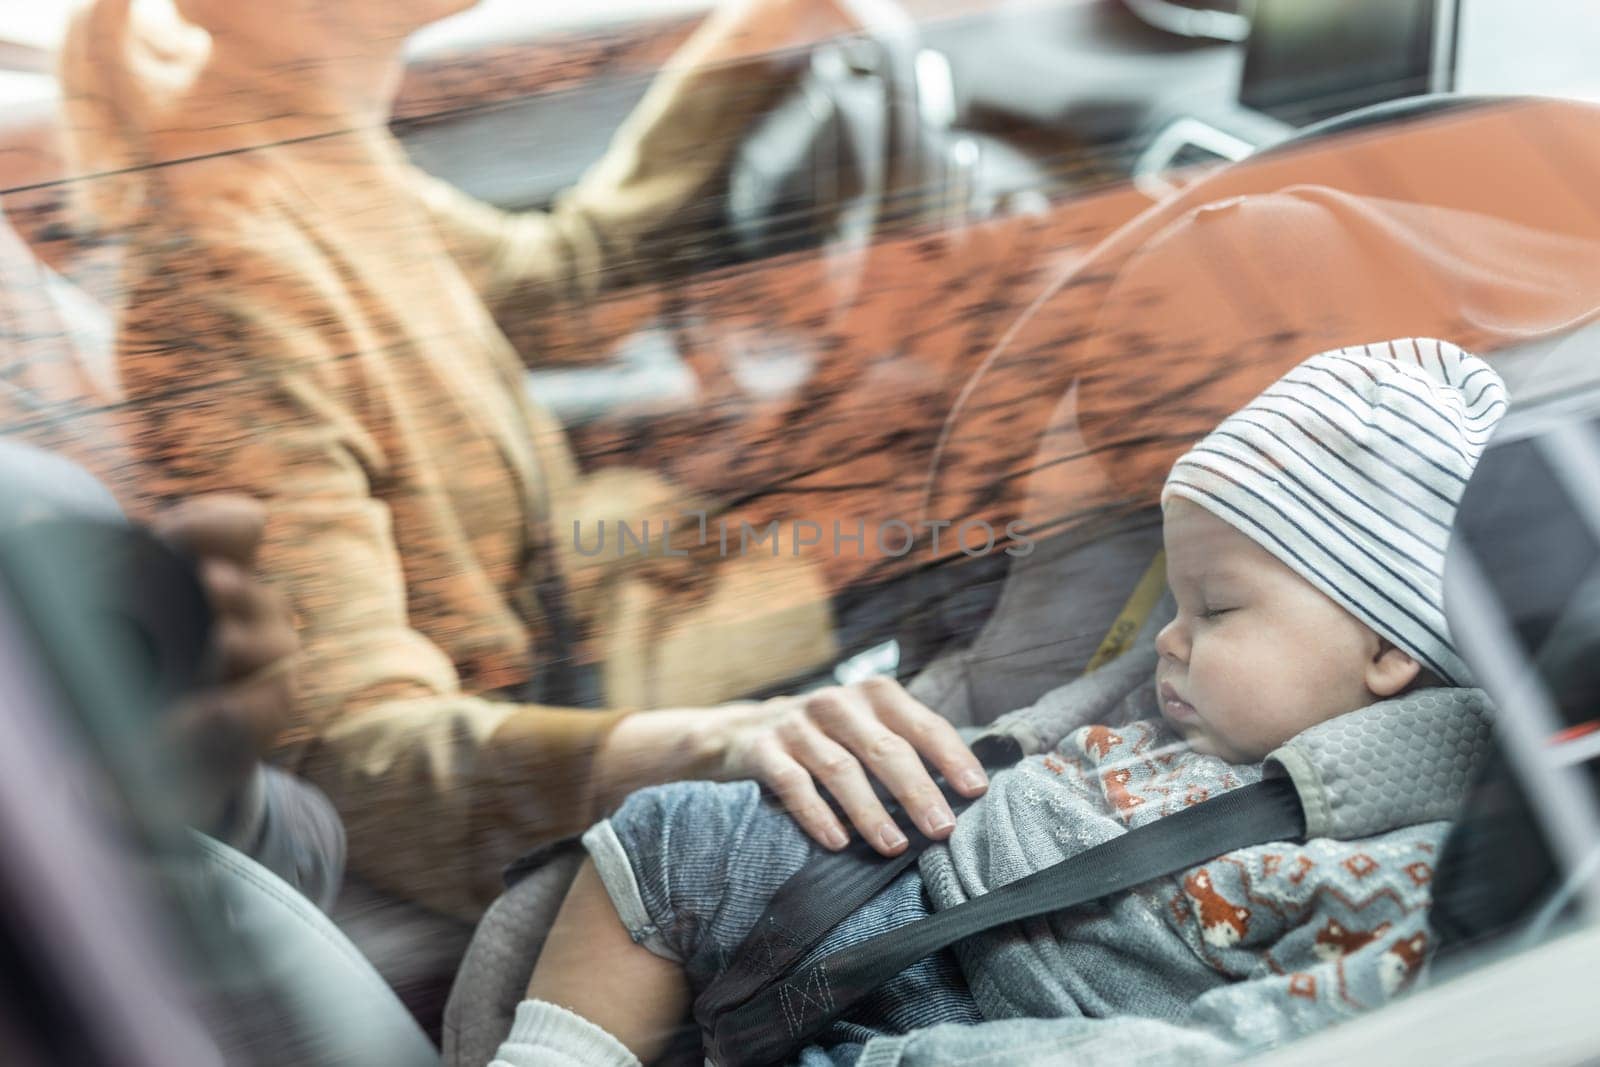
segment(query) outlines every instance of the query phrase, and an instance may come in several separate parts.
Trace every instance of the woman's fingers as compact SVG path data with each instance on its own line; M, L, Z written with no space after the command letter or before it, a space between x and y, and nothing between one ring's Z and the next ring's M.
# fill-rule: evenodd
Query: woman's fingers
M880 684L866 683L859 686L823 690L808 699L806 711L820 729L850 752L840 754L836 762L847 762L862 786L871 795L861 765L888 789L924 834L936 840L945 836L954 828L955 817L912 743L884 721L880 714ZM847 805L853 821L875 845L881 844L878 836L882 831L876 821L866 826ZM862 807L865 818L876 820L882 808L874 796L872 808ZM843 805L847 801L835 791L831 782L824 778L824 784Z
M818 792L812 774L775 741L769 740L758 744L752 756L752 773L772 790L789 813L809 836L830 849L842 849L848 842L848 833Z
M943 839L954 829L955 817L924 760L934 765L963 795L976 796L988 786L982 768L952 726L887 678L851 686L826 688L803 696L774 700L751 710L751 718L730 727L740 739L733 744L723 772L730 777L755 777L771 788L809 835L831 848L843 847L845 829L821 796L824 789L874 849L885 855L896 855L908 845L903 828L897 826L871 783L880 782L928 838Z
M205 494L184 500L164 511L153 521L153 527L160 536L184 548L197 557L220 557L246 567L251 566L265 526L266 512L263 504L250 497L228 494Z
M282 659L246 679L211 688L190 698L161 720L162 734L183 775L182 795L188 821L198 826L212 826L229 802L246 783L258 762L291 721L295 690L293 660Z
M988 780L980 762L952 724L912 697L898 682L887 677L863 681L862 688L874 705L878 716L888 729L904 739L943 776L962 796L975 797L987 790Z
M279 659L275 664L235 683L206 690L186 702L170 719L168 728L183 750L198 758L198 762L243 767L264 755L291 721L296 678L291 660ZM224 758L225 753L234 753L235 759Z
M280 590L258 578L246 568L232 561L218 557L208 557L200 561L198 570L202 586L215 615L231 619L270 620L292 628L292 612L287 599Z
M291 610L284 595L258 580L251 572L264 529L267 512L257 500L239 495L207 494L186 499L163 512L152 524L159 535L197 557L197 573L215 617L215 644L219 651L219 678L224 684L245 678L295 654L298 648Z
M226 683L241 679L247 679L270 666L284 660L292 659L299 652L299 644L293 630L269 621L235 621L223 625L216 639L220 652L221 664L218 672L222 682Z
M285 657L293 656L299 649L288 600L278 591L256 579L240 566L226 559L211 557L200 561L199 574L214 616L214 644L219 651L218 676L224 682L246 677Z
M860 760L847 748L827 735L812 719L808 700L807 715L793 719L780 726L779 737L787 749L839 804L852 824L875 849L886 855L896 854L908 844L905 834L895 823L874 791Z

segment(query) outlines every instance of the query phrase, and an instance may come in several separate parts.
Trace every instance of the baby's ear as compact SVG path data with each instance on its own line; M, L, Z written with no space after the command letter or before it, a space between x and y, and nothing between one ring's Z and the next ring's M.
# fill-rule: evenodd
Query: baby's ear
M1416 681L1422 670L1420 662L1385 638L1378 637L1374 653L1369 661L1366 672L1366 686L1373 695L1381 699L1392 697L1403 692Z

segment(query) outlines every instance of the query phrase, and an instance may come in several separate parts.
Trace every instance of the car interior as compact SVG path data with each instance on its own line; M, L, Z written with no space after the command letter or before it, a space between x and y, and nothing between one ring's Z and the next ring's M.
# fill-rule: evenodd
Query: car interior
M1229 378L1248 395L1279 356L1409 333L1427 314L1396 315L1380 300L1329 323L1244 322L1131 407L1121 388L1123 353L1222 291L1294 314L1310 305L1327 278L1219 271L1164 313L1149 298L1194 266L1162 264L1175 233L1310 185L1338 196L1391 198L1492 221L1494 241L1545 251L1572 283L1526 300L1520 278L1483 278L1441 295L1423 277L1410 292L1453 301L1518 400L1462 507L1447 586L1451 625L1500 708L1497 762L1484 774L1440 868L1440 921L1452 946L1425 989L1384 1010L1272 1054L1283 1064L1373 1057L1408 1030L1467 1055L1535 1039L1554 1063L1596 1055L1595 1035L1569 1035L1594 957L1600 891L1600 739L1594 709L1600 510L1599 268L1580 266L1599 238L1600 108L1596 84L1550 84L1563 61L1537 62L1539 39L1577 26L1562 4L1509 21L1500 0L1012 0L843 0L862 32L809 49L799 81L737 148L723 194L685 222L671 281L604 296L576 321L533 324L553 357L526 384L562 418L586 466L649 464L754 520L790 513L1026 521L1036 538L1028 555L915 552L828 562L839 663L751 697L888 673L961 728L978 728L1089 669L1162 545L1142 455L1172 446L1138 422L1138 407L1180 411L1178 438L1230 410L1187 393ZM177 826L159 767L129 741L203 645L206 609L159 551L121 555L48 533L0 544L0 674L8 711L0 717L0 848L6 849L0 1049L16 1064L486 1064L502 1038L580 854L568 841L518 864L457 967L428 976L442 1019L397 996L385 961L246 855ZM591 16L500 0L418 35L392 126L416 164L501 208L542 209L584 172L705 7L694 0L628 0ZM75 231L64 208L73 174L53 142L56 106L46 30L0 40L0 204L75 327L73 384L103 376L112 326L106 293L117 242ZM130 574L161 585L162 614L133 620L138 654L96 621L123 612L104 595ZM38 395L35 423L89 425L74 402ZM0 485L31 477L40 460L0 453ZM1169 606L1156 604L1133 629L1151 633ZM678 1061L701 1062L690 1027ZM53 492L75 491L65 471L47 476Z

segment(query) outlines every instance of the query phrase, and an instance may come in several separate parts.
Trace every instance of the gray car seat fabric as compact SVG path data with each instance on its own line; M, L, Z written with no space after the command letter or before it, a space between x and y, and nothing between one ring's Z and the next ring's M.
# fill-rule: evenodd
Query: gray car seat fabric
M1470 782L1490 752L1491 736L1485 725L1493 716L1484 692L1476 689L1424 689L1315 726L1275 750L1268 758L1294 781L1306 816L1306 837L1352 840L1379 835L1402 825L1451 819L1460 809Z
M347 856L343 823L324 794L309 783L274 768L259 765L239 798L226 827L210 827L221 840L251 856L327 910L338 892ZM120 506L104 485L76 463L53 453L22 442L0 438L0 535L31 522L72 518L115 524L126 522Z
M0 530L12 528L25 522L48 518L75 516L114 522L122 522L122 511L110 492L97 480L75 463L44 450L15 441L0 438Z
M911 694L960 727L982 727L1013 709L1029 706L1046 693L1083 672L1162 545L1160 516L1154 512L1131 517L1111 531L1103 528L1041 543L1035 554L1015 560L992 615L970 645L937 658L907 686ZM1143 621L1135 642L1164 614L1160 604Z
M444 1062L451 1067L482 1067L491 1062L498 1047L510 1030L517 1005L522 1001L535 962L563 899L586 854L577 840L572 840L552 850L545 862L502 894L483 916L460 968L445 1009L442 1036Z
M378 889L357 876L346 878L331 913L339 927L370 962L432 1039L441 1040L446 1001L474 932L473 924Z
M284 1044L269 1053L257 1047L248 1051L260 1062L281 1062L310 1067L439 1067L439 1053L382 978L331 921L306 898L256 862L224 844L198 834L204 883L219 895L229 940L243 948L248 970L242 969L238 980L248 988L267 987L283 1002L292 1022L277 1039Z

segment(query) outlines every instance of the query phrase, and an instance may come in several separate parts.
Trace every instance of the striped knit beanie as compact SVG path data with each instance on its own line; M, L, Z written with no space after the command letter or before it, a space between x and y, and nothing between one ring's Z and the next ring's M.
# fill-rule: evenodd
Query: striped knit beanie
M1508 405L1502 380L1485 362L1448 343L1430 339L1411 339L1336 350L1312 356L1223 423L1174 464L1161 498L1183 497L1203 507L1248 536L1366 624L1450 684L1467 684L1471 676L1452 646L1443 612L1442 581L1446 546L1460 497L1480 454Z

